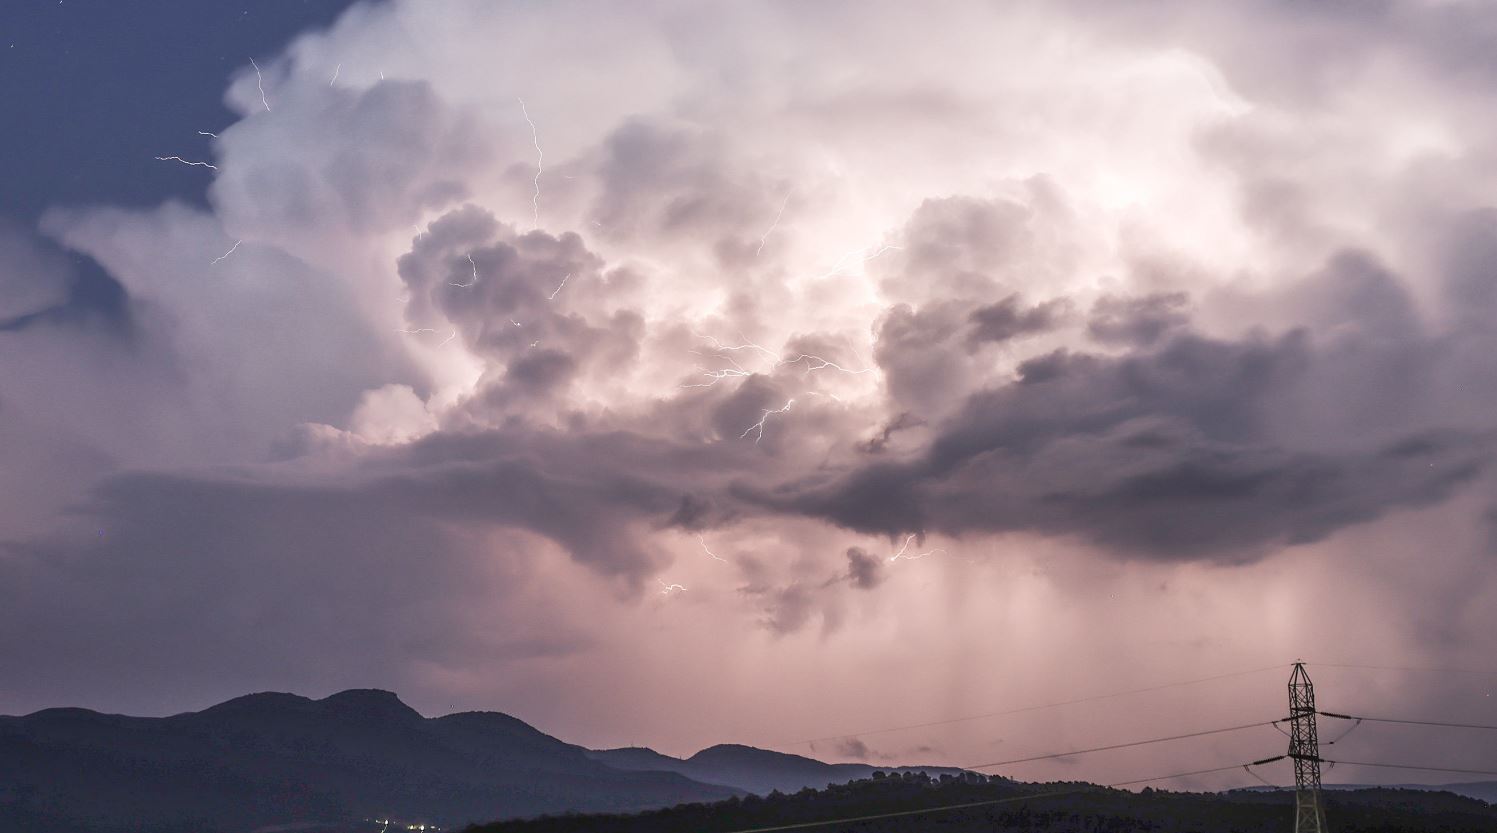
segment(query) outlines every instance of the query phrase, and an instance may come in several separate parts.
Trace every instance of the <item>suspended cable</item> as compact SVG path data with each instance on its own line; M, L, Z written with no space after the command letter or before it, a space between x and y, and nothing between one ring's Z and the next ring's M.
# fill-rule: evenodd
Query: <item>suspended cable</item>
M1325 763L1352 766L1361 766L1409 770L1497 776L1497 771L1408 765L1345 761L1332 761L1326 760Z
M1082 791L1086 788L1071 789L974 802L860 816L737 830L730 833L772 833L776 831L783 831L816 828L832 825L918 815L1017 802L1073 794Z
M1357 729L1364 722L1364 718L1356 718L1356 722L1342 733L1333 739L1326 741L1324 745L1333 745L1343 739Z
M1245 764L1241 767L1247 774L1269 787L1276 790L1284 788L1271 782L1254 772L1249 764Z
M1382 718L1317 711L1319 715L1337 719L1399 724L1428 726L1452 728L1461 728L1487 730L1497 730L1497 725L1457 723L1422 720Z
M1087 786L988 800L869 815L737 830L730 833L774 833L781 831L808 829L832 825L918 815L1033 800L1073 794L1090 790L1092 785ZM1109 789L1132 785L1252 767L1281 760L1286 756L1281 755L1245 764L1226 766L1098 785L1098 788Z
M1327 668L1356 669L1427 673L1456 673L1489 676L1497 676L1497 671L1491 671L1468 669L1436 668L1400 666L1389 666L1362 664L1305 663L1314 667Z
M1238 769L1241 766L1245 767L1246 765L1232 765L1228 766L1177 773L1169 775L1113 783L1105 785L1108 789L1118 787L1171 779Z
M1094 695L1068 700L1039 704L999 711L920 723L903 725L788 742L782 745L795 746L827 741L881 734L912 729L926 728L956 723L1061 707L1138 694L1244 676L1289 667L1289 662L1281 664L1156 685L1147 687Z
M1064 757L1095 752L1112 750L1231 732L1270 725L1275 721L1264 721L1255 723L1149 739L1041 755L990 763L964 766L963 769L975 770Z

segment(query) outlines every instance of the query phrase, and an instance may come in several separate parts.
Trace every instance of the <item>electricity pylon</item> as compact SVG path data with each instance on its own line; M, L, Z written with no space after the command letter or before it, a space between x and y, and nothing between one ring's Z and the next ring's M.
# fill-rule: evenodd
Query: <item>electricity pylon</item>
M1320 762L1313 684L1302 662L1296 662L1288 685L1291 711L1291 730L1288 756L1293 760L1296 780L1296 814L1295 833L1327 833L1321 790Z

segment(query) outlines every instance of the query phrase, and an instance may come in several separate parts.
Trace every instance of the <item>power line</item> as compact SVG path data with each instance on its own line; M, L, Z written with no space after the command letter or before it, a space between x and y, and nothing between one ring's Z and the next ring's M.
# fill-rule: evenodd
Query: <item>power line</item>
M819 742L874 735L906 730L931 727L1060 707L1196 684L1244 676L1288 667L1288 662L1277 665L1227 673L1128 690L1088 696L1074 699L1027 706L987 713L836 735L789 742L784 746L797 746Z
M976 770L1028 762L1065 757L1075 755L1133 747L1157 743L1231 732L1264 726L1274 725L1275 721L1264 721L1255 723L1169 736L1049 754L1039 755L1017 759L960 767L964 769Z
M738 830L730 833L776 833L780 831L809 829L831 825L919 815L1026 801L1068 795L1088 791L1093 787L1087 786L995 799L884 813ZM1183 772L1100 785L1100 789L1111 789L1125 786L1239 769L1282 760L1283 755L1250 763Z
M1171 774L1163 776L1112 783L1104 786L1108 788L1113 788L1157 781L1166 780L1204 774L1222 772L1251 766L1248 764L1233 765Z
M1497 771L1491 771L1467 769L1379 763L1324 760L1325 763L1347 766L1362 766L1410 770L1497 776Z
M1419 667L1403 666L1390 666L1362 664L1312 663L1306 663L1315 667L1326 668L1357 669L1407 672L1428 673L1456 673L1489 676L1497 676L1497 671L1466 669Z
M831 825L917 815L986 806L996 805L1073 794L1082 791L1086 788L1071 789L1004 798L885 813L775 826L738 830L731 833L769 833L780 831L807 829Z
M1489 730L1497 730L1497 725L1454 723L1422 720L1382 718L1342 714L1321 711L1317 713L1326 717L1349 720L1412 725Z

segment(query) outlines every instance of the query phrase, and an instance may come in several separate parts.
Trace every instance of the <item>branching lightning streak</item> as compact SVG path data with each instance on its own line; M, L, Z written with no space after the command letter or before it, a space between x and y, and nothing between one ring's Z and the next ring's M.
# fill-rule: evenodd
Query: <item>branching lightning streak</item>
M848 369L819 356L808 354L802 354L797 357L779 362L776 364L793 364L805 360L809 362L816 362L817 364L807 366L807 373L828 368L854 375L865 374L875 369L870 367L859 370Z
M261 96L264 107L267 112L271 111L271 107L268 103L263 85L263 76L260 69L252 56L250 61L255 71L257 78L257 88Z
M872 372L875 368L867 367L857 370L850 369L822 357L811 354L802 354L790 359L782 359L772 351L758 344L744 340L744 344L734 345L726 345L716 338L693 331L693 335L711 343L713 349L720 354L742 350L755 350L771 358L770 370L786 365L807 362L806 373L830 368L851 375L857 375ZM752 375L729 356L718 356L733 364L733 370L703 370L704 374L712 378L714 382L704 385L685 385L681 387L709 387L724 378ZM696 351L688 351L699 355Z
M449 336L437 345L435 346L440 347L445 346L446 344L451 342L455 337L457 333L454 327L449 335Z
M211 261L210 266L215 265L234 253L243 241L238 239L228 251Z
M757 430L755 442L757 444L762 439L766 420L773 414L780 414L788 412L796 401L793 398L788 400L783 406L777 409L766 409L758 422L748 428L740 435L740 439L746 438L748 434Z
M214 170L218 170L216 166L210 163L186 160L178 156L169 156L163 157L159 156L154 158L160 161L177 161L185 165L192 166L199 166L208 168Z
M416 335L426 333L435 333L437 330L430 328L417 328L415 329L395 329L395 332L410 335Z
M911 534L905 540L899 551L887 560L890 564L902 558L909 560L917 560L929 555L946 551L942 548L937 548L921 553L907 555L906 553L910 545L916 537L916 535Z
M335 67L335 71L329 82L329 86L332 86L336 81L341 71L341 62Z
M697 537L702 548L708 556L720 562L727 563L727 560L719 556L712 552L706 543L702 535L698 534Z
M567 280L571 277L573 273L568 273L552 293L548 296L548 300L554 300L557 295L566 284Z
M868 252L868 248L858 248L845 253L835 261L830 270L816 277L825 278L834 276L841 270L848 259L854 256L863 255ZM900 246L885 244L872 253L857 258L857 263L866 263L892 250L903 250Z
M769 236L777 227L779 223L790 198L794 192L794 187L788 189L780 207L772 223L762 236L758 247L756 250L756 257L761 254Z
M470 253L466 256L472 268L472 278L470 282L466 283L457 283L449 281L448 284L454 286L462 288L471 288L476 285L478 278L475 264Z
M688 589L684 586L679 584L668 584L662 580L657 580L661 585L663 589L660 591L662 595L671 595L675 593L685 592Z
M534 178L533 209L533 227L538 228L538 205L540 197L540 191L539 180L544 170L543 165L544 153L538 141L538 132L535 124L529 116L523 98L517 98L522 110L522 114L532 130L533 143L538 153L537 162L537 171Z
M198 135L209 136L209 137L218 138L217 134L212 132L204 131L196 131Z
M711 387L724 378L747 377L753 374L743 369L731 356L716 356L728 362L734 367L715 370L707 370L698 366L703 375L707 376L712 381L702 384L682 384L681 388L702 387ZM696 351L688 351L698 355L704 355Z
M745 343L734 346L725 345L717 338L699 333L693 330L692 334L698 338L710 342L714 350L721 352L731 352L748 349L756 350L762 353L778 364L778 355L760 345L744 340Z

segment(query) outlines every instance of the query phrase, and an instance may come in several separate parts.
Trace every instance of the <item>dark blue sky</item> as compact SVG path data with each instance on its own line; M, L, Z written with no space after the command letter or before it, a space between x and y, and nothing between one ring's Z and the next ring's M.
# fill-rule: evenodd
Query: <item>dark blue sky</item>
M208 140L196 131L215 131L233 119L221 101L229 74L253 57L269 57L299 32L332 22L354 0L148 0L8 0L0 5L0 97L7 129L0 131L0 214L28 225L50 205L101 202L130 205L151 204L174 197L201 203L208 180L200 170L155 162L153 156L179 154L206 158Z
M209 140L197 131L215 132L235 118L222 102L228 76L254 56L269 57L300 32L330 23L356 0L148 0L8 0L0 4L0 110L8 127L0 133L0 219L31 228L48 206L81 204L150 205L172 198L203 205L210 180L200 169L159 163L152 157L177 154L206 160ZM123 291L92 258L70 252L74 268L71 300L63 307L15 321L0 321L0 329L14 329L42 319L105 317L127 326Z

